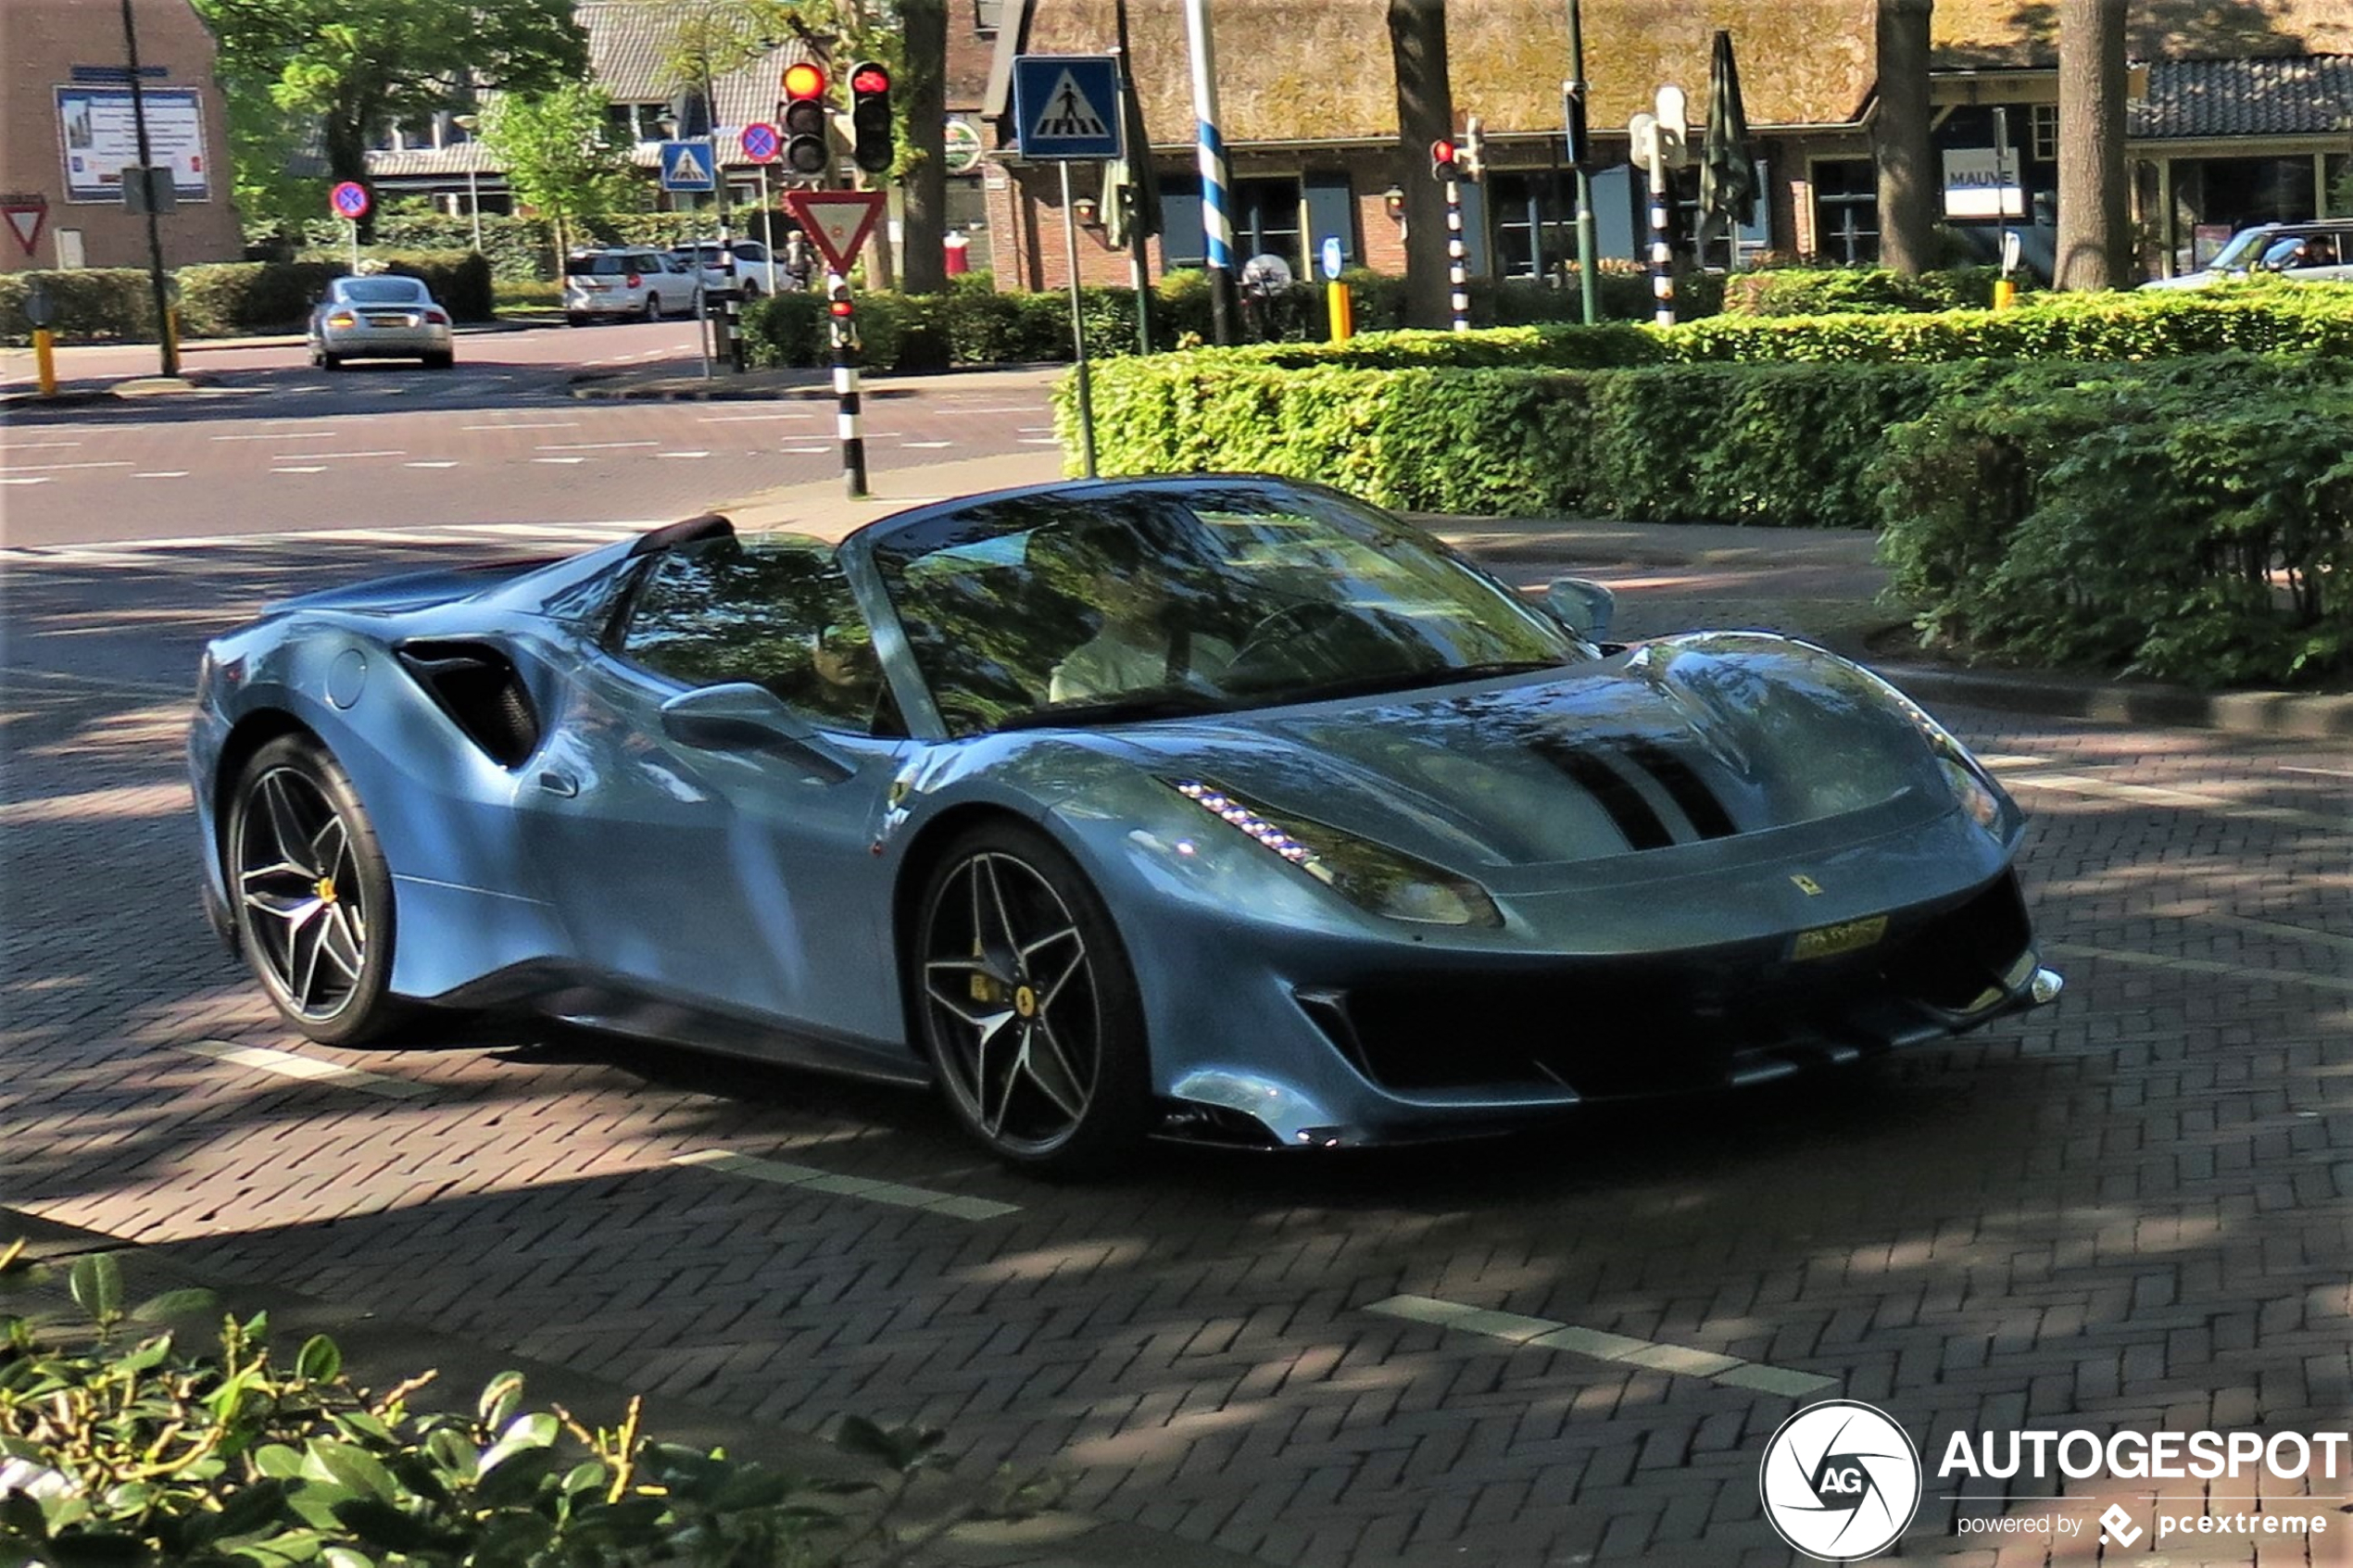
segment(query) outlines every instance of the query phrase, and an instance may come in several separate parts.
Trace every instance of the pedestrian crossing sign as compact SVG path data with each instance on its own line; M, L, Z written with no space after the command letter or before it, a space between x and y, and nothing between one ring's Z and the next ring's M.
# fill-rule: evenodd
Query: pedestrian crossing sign
M662 188L669 191L707 192L715 188L711 145L705 141L673 140L661 144L661 182Z
M1121 120L1117 61L1111 56L1018 56L1013 63L1017 153L1028 160L1111 160L1122 156Z

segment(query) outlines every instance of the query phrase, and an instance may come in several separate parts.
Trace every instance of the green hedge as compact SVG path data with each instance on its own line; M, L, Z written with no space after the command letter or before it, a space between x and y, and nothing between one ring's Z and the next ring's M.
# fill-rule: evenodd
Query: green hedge
M36 282L45 287L55 314L50 327L61 342L155 339L153 303L149 273L138 269L77 269L0 273L0 337L16 345L30 341L31 325L23 314L25 298Z
M2353 555L2353 365L2340 359L2260 360L2226 357L2062 379L2010 376L1941 405L1889 433L1881 463L1882 552L1926 638L2034 664L2110 669L2201 684L2312 681L2353 670L2353 593L2345 577Z
M190 337L224 336L260 332L280 332L300 328L329 281L346 271L343 266L323 262L248 262L188 266L179 270L181 332Z
M1944 380L1980 373L1969 369L1901 366L1710 366L1609 370L1287 366L1206 353L1106 363L1093 384L1100 462L1106 472L1266 470L1324 480L1399 508L1496 515L1588 515L1801 526L1869 526L1876 519L1876 494L1865 462L1885 427L1923 414ZM1066 383L1057 393L1058 421L1075 437L1073 398Z
M363 262L372 262L390 273L423 280L437 300L459 320L488 320L496 314L492 273L486 257L464 250L405 251L378 247L362 251ZM348 252L318 251L306 253L296 258L296 264L326 264L336 276L347 271Z
M1981 264L1908 276L1881 268L1796 268L1758 270L1739 273L1724 284L1721 310L1726 315L1777 317L1862 313L1894 313L1991 307L1999 269ZM2031 273L2014 279L2022 293L2036 286Z

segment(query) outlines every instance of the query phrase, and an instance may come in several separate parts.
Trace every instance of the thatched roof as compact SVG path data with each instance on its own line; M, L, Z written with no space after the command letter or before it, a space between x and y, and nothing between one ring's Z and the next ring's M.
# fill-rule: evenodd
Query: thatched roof
M1840 122L1853 119L1864 102L1871 79L1873 0L1584 0L1583 12L1594 129L1620 128L1667 81L1683 85L1696 106L1704 102L1714 29L1732 30L1749 118L1754 124ZM1229 143L1393 137L1398 124L1385 0L1211 0L1224 134ZM1567 72L1566 6L1561 0L1455 0L1447 7L1451 76L1457 118L1478 113L1495 131L1532 131L1558 126L1561 82ZM1192 122L1182 0L1129 0L1132 39L1148 125L1156 143L1179 142ZM1026 53L1107 52L1115 43L1113 0L1034 0Z
M2353 53L2353 0L2132 0L2128 9L2129 49L2139 59L2236 58ZM2054 0L1934 0L1935 63L1941 67L2050 64L2056 60L2057 6Z
M1713 31L1731 31L1752 125L1850 122L1867 105L1875 75L1874 0L1582 0L1595 132L1621 129L1662 82L1678 82L1691 94L1695 119L1704 103ZM1225 136L1229 143L1392 138L1398 128L1385 0L1211 0ZM1447 14L1452 87L1457 119L1477 112L1495 132L1551 131L1560 122L1559 82L1567 73L1564 0L1449 0ZM2131 0L2132 49L2140 59L2353 53L2353 0ZM2050 65L2056 55L2057 0L1934 0L1937 66ZM1180 143L1192 123L1182 0L1129 0L1132 39L1148 125L1156 143ZM1115 44L1113 0L1031 0L1025 53L1107 53Z

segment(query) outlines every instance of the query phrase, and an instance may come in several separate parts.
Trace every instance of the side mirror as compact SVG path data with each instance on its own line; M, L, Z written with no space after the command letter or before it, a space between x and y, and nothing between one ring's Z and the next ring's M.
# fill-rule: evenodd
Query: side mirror
M1600 642L1607 637L1614 615L1617 596L1609 587L1595 582L1574 577L1556 578L1547 588L1545 606L1554 617L1586 641Z
M664 702L660 710L663 732L674 741L702 749L724 751L772 751L792 759L823 783L837 783L853 775L855 768L823 741L815 726L791 709L771 691L756 684L737 682L694 689Z

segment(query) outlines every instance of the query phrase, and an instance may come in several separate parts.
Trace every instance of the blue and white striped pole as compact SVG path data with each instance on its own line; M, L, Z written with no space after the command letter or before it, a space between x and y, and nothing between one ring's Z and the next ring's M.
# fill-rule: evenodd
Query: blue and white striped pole
M1205 243L1205 259L1212 297L1214 335L1218 345L1230 345L1235 340L1234 282L1236 271L1229 195L1229 163L1219 130L1214 49L1206 0L1186 0L1185 11L1190 56L1192 94L1198 127L1197 159L1202 186L1202 214ZM1130 157L1149 156L1139 148Z
M1664 155L1655 144L1649 165L1651 274L1655 296L1655 323L1662 328L1675 325L1674 270L1670 233L1671 213L1668 199L1666 165Z
M1443 182L1447 228L1447 249L1453 332L1467 332L1471 328L1467 285L1466 255L1459 180L1450 174Z

